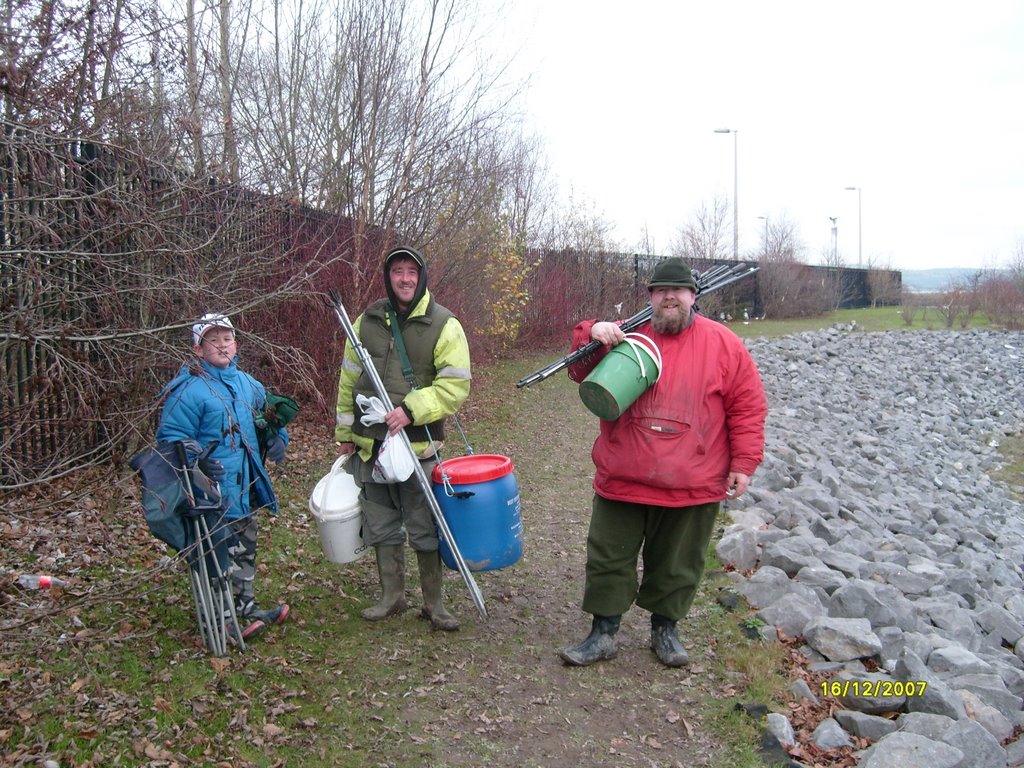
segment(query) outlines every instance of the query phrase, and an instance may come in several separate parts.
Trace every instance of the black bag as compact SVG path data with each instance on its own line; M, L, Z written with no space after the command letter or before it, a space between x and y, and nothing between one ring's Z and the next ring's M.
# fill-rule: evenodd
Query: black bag
M221 520L221 498L218 486L202 473L195 464L211 450L212 446L204 451L196 441L188 440L160 443L139 453L130 460L129 466L138 473L142 481L142 504L144 517L152 533L160 540L179 551L193 544L192 530L186 519L196 514L205 514L216 548L229 535ZM194 494L191 499L186 491L186 481ZM219 551L217 559L224 559Z

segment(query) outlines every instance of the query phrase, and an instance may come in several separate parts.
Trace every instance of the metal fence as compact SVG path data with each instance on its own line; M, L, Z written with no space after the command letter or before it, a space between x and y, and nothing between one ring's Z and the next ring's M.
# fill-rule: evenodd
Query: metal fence
M180 364L187 337L187 322L223 300L247 307L238 317L279 349L300 351L309 362L307 399L332 399L341 344L333 317L311 298L328 287L340 288L350 309L359 310L379 294L383 234L376 232L357 234L349 220L213 181L180 176L141 154L40 134L4 122L0 148L0 473L5 488L27 485L32 476L56 476L88 461L109 461L151 435L155 393ZM568 331L583 318L628 318L647 302L646 283L660 255L562 250L529 252L527 260L529 300L518 323L518 343L568 341ZM713 318L761 316L777 297L775 286L789 297L827 292L838 306L865 306L873 301L868 270L837 270L799 265L763 267L759 273L700 300L701 311ZM489 304L495 297L464 294L442 283L430 289L470 322L466 329L473 345L485 346L472 322L474 304ZM256 355L246 361L246 369L294 394L299 380L272 355ZM298 287L272 307L261 305L262 296L290 283ZM697 271L732 261L691 262Z
M305 305L273 312L261 303L266 296L304 294L303 276L318 259L330 264L333 275L310 274L308 284L319 278L336 284L357 285L358 263L350 257L353 232L338 216L325 216L264 195L174 173L140 153L52 136L5 123L0 138L0 478L5 489L29 485L33 477L56 477L86 463L103 462L133 448L133 440L151 438L155 395L188 354L188 320L221 303L245 307L238 318L266 331L271 344L285 351L278 356L255 354L246 369L278 372L290 349L301 349L316 324L302 313Z
M531 300L522 319L523 337L533 340L565 338L566 330L586 318L615 319L629 317L648 302L647 281L655 266L664 256L648 254L562 250L532 252L529 284ZM757 273L698 300L698 309L707 316L728 322L743 317L791 317L816 314L831 310L900 303L901 281L899 271L841 268L768 261L759 263ZM736 261L725 259L707 259L688 262L693 270L704 271L720 265L733 265Z

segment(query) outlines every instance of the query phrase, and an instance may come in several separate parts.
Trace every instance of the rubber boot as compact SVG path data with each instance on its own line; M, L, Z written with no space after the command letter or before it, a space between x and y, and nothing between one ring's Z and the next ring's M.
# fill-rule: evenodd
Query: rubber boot
M406 610L409 606L405 599L405 569L404 544L379 546L375 547L378 573L382 591L381 600L373 606L362 611L360 616L369 621L379 621L398 614Z
M433 628L445 631L455 631L459 629L459 622L455 617L448 613L443 604L441 559L439 551L417 552L417 556L421 586L424 604L420 616L429 620Z
M583 642L573 647L563 649L559 655L567 665L580 666L586 666L602 660L613 659L617 654L617 646L614 636L619 629L621 616L604 616L594 615L590 634Z
M651 621L651 646L660 661L668 667L679 667L689 663L688 655L677 637L676 622L658 614L652 614Z

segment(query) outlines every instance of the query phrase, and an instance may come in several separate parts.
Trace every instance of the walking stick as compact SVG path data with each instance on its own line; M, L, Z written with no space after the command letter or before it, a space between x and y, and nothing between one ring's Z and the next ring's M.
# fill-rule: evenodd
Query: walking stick
M419 458L413 450L407 434L404 429L399 432L402 443L413 457L414 472L430 507L439 532L449 549L465 584L482 619L487 621L487 614L482 595L456 543L432 489L431 485L420 464ZM351 323L338 293L330 288L331 304L345 332L347 338L360 360L364 370L370 378L376 393L388 411L394 410L394 406L388 394L368 352L361 343Z

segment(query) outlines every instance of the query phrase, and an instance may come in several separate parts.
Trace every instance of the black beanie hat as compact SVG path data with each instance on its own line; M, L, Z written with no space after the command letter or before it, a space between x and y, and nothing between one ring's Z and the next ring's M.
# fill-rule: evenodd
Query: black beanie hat
M680 258L669 258L660 262L655 268L648 284L649 291L656 287L682 287L689 288L696 293L697 289L696 282L690 269Z
M398 259L410 260L416 263L419 269L419 278L416 291L407 311L415 307L422 298L427 289L427 270L425 260L419 251L411 247L402 246L394 249L386 255L383 267L383 277L387 295L392 307L398 312L398 303L391 286L389 274L391 263Z

